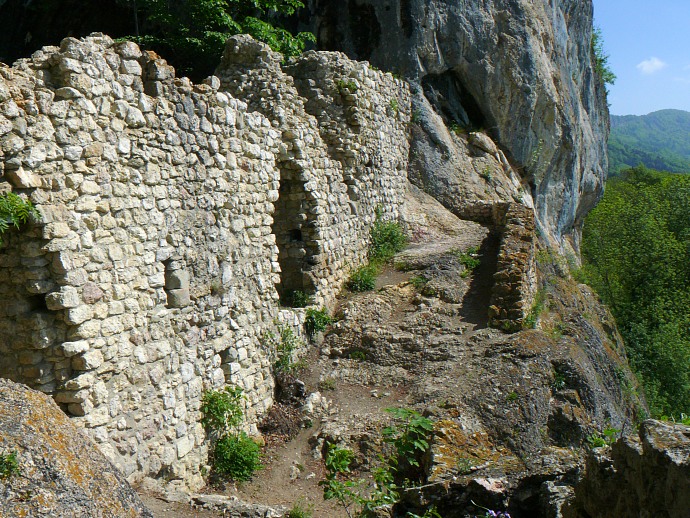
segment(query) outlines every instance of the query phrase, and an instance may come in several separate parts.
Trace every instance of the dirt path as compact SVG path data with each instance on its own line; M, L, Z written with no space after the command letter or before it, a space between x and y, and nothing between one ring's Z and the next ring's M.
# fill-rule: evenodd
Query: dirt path
M376 291L363 295L345 294L335 312L346 312L347 329L343 330L344 350L338 351L338 340L331 337L322 346L314 345L307 358L308 368L298 374L308 394L319 390L328 401L328 409L286 443L270 441L264 452L264 467L251 481L241 484L231 484L207 491L249 502L290 507L298 502L312 506L314 518L346 518L347 514L336 502L324 500L319 482L326 477L320 453L326 438L341 439L345 442L364 443L380 440L382 427L391 421L385 409L392 407L410 407L426 400L436 381L448 384L448 367L442 359L458 356L459 351L451 352L434 346L435 336L440 337L439 343L446 341L449 335L458 336L457 349L478 330L486 326L486 317L498 243L484 228L472 223L458 221L454 234L440 239L438 234L414 243L396 259L398 269L392 265L385 268L377 280ZM150 495L143 495L144 500L156 517L177 518L223 516L221 512L190 508L186 505L165 502ZM448 299L445 317L429 310L436 301L422 297L409 281L422 274L441 289L440 297ZM452 251L463 251L480 246L482 263L467 279L461 278ZM369 335L378 345L371 352L361 345L365 359L353 358L347 348L349 342L366 344ZM379 333L393 332L386 340L393 344L402 344L402 349L391 353L390 360L382 355ZM364 321L357 321L357 311L364 311ZM424 387L417 386L423 378Z

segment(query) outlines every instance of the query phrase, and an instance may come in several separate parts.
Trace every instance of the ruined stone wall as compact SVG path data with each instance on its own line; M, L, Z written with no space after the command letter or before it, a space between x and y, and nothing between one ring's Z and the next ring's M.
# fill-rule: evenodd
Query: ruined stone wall
M494 327L508 331L517 331L523 328L524 320L530 312L534 299L537 285L535 256L536 252L535 221L534 210L519 203L507 203L494 206L494 221L501 233L501 240L489 311L490 324Z
M369 227L379 206L387 219L395 217L404 196L409 100L403 83L335 54L313 54L286 68L305 73L300 81L333 92L332 78L344 73L369 75L369 82L361 81L358 138L346 138L337 149L321 136L345 123L334 113L331 127L299 108L310 104L266 47L246 39L243 44L270 58L272 76L259 66L256 73L239 77L236 66L224 60L215 76L198 86L177 77L164 61L130 43L114 43L108 36L96 35L82 40L68 39L0 71L0 188L30 197L42 215L39 224L5 234L0 254L0 375L47 392L82 425L133 483L145 476L162 477L193 487L202 484L200 469L208 458L199 410L202 392L229 383L244 387L250 426L272 403L274 385L271 368L273 356L261 337L279 321L298 327L304 315L279 307L279 290L304 289L319 304L330 304L350 271L365 260ZM241 100L241 91L264 93L271 88L293 97L275 100L274 110L289 113L289 124L254 111L254 97ZM380 104L392 97L398 99L397 109ZM307 79L316 60L318 73Z
M282 178L274 229L278 243L290 243L278 255L283 274L279 290L284 291L297 289L314 295L318 304L328 303L339 290L352 269L366 260L366 236L378 210L385 220L397 219L406 190L408 142L403 130L410 118L410 96L407 84L391 75L372 70L367 64L350 60L342 53L309 52L281 67L282 56L246 36L233 36L228 42L220 67L216 72L222 83L222 87L267 117L283 135L276 160ZM303 273L298 277L294 275L297 270Z

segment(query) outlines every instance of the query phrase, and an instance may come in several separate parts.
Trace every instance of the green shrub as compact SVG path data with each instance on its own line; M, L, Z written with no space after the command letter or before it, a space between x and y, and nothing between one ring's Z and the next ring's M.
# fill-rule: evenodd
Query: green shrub
M358 361L362 361L366 360L366 354L364 351L360 350L356 350L351 352L348 355L350 359Z
M377 266L372 264L364 266L357 269L351 274L349 279L346 284L347 288L351 291L356 293L370 291L375 288L376 280L379 270Z
M606 427L601 434L596 433L591 435L587 437L587 442L590 447L594 448L612 445L615 441L621 430L610 427Z
M471 247L464 252L459 249L451 249L450 252L458 261L462 265L468 270L472 270L480 266L481 262L478 256L479 252L479 247Z
M202 421L214 443L212 450L211 461L216 473L223 476L227 476L238 481L245 481L250 479L254 472L261 468L260 457L260 447L244 432L237 431L244 418L242 406L243 394L240 387L226 387L221 390L208 391L203 394L201 409L203 414Z
M308 503L303 499L299 499L287 513L286 518L312 518L314 505Z
M12 192L0 195L0 246L2 243L2 234L11 226L18 228L23 224L27 222L31 219L37 220L40 216L37 210L30 201L24 199Z
M306 313L305 324L305 331L310 338L314 336L316 333L324 331L327 327L329 325L333 323L333 318L328 315L327 311L323 308L320 310L309 308Z
M262 468L260 460L260 449L257 443L250 438L246 433L242 432L240 434L234 435L226 435L218 440L213 451L213 464L217 473L227 476L237 481L246 481L250 479L256 471Z
M203 414L202 423L207 429L218 432L218 435L223 435L236 428L242 423L244 417L242 408L243 390L239 387L226 387L221 390L205 391L202 397L202 401L201 410Z
M8 478L13 475L16 475L20 473L18 460L16 452L13 451L8 453L0 454L0 479Z
M279 337L270 332L265 335L265 339L268 343L266 344L271 351L275 351L275 360L273 365L275 372L293 373L304 367L303 362L295 361L294 356L296 351L304 345L303 343L295 334L291 326L277 325Z
M429 279L423 275L418 275L413 277L412 277L409 282L418 290L422 290L427 284L429 281Z
M272 24L281 16L291 16L305 5L299 0L188 0L175 2L156 0L138 0L138 9L142 23L136 27L137 35L129 37L164 56L177 70L179 76L188 75L194 80L202 79L211 73L220 61L228 37L237 34L249 34L256 39L267 43L271 48L287 57L301 54L307 42L316 42L315 35L304 32L294 35L284 29Z
M297 308L302 308L306 307L310 305L312 301L312 297L308 294L303 291L299 290L286 290L281 297L281 302L284 306L288 307Z
M381 210L377 210L377 216L370 233L369 258L371 262L385 262L391 259L397 253L403 250L408 241L407 237L403 231L401 226L396 222L387 222L382 220Z
M341 94L348 93L353 94L358 91L358 86L354 80L345 80L341 79L336 81L336 85L340 91Z
M319 382L318 386L321 391L332 391L336 389L337 383L336 385L336 380L333 378L325 378Z
M608 63L609 57L604 50L601 30L599 27L595 27L592 34L591 44L591 48L595 71L597 75L604 84L615 84L616 76Z
M546 291L543 289L539 289L536 294L535 298L529 313L523 320L523 329L534 329L540 316L543 312L545 307L546 297Z
M350 467L355 457L353 451L329 443L325 458L326 478L318 484L323 487L325 500L337 500L350 516L379 516L382 509L389 509L401 500L401 493L421 482L420 457L429 451L429 443L433 430L433 422L412 410L401 408L390 408L385 410L392 414L396 420L395 424L382 430L384 441L392 446L394 451L389 456L379 455L379 464L372 472L372 480L352 478ZM440 517L432 506L426 509L422 517ZM407 517L419 516L408 511Z

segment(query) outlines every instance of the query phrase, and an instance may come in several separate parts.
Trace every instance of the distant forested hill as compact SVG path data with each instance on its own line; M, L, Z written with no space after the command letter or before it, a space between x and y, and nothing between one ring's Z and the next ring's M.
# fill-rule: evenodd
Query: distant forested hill
M690 112L669 109L655 112L642 116L611 116L611 134L608 145L609 151L609 174L616 174L623 169L636 166L641 163L649 168L681 173L690 173Z

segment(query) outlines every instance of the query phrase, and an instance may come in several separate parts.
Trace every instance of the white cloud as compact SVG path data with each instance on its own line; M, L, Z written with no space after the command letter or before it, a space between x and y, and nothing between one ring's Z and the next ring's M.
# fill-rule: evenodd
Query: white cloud
M636 67L641 73L648 75L653 74L660 71L669 65L656 57L652 57L639 63Z

